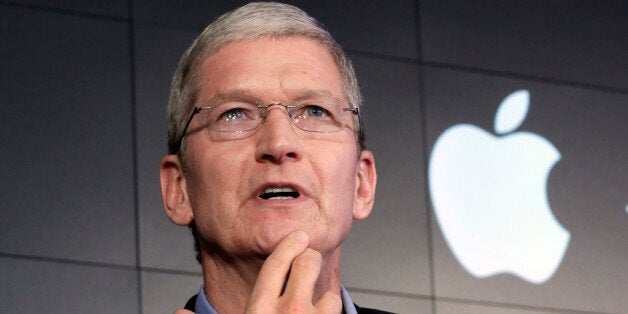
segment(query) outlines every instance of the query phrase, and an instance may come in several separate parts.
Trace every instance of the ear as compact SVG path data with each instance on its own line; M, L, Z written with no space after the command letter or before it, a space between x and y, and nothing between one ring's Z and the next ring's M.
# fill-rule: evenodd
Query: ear
M186 181L184 175L182 165L177 155L167 155L160 161L160 178L162 199L166 214L171 221L178 225L185 226L189 225L193 219L193 214L187 193L186 186Z
M375 163L373 154L367 150L363 150L360 156L357 175L356 173L356 189L354 199L353 219L362 220L367 218L370 214L373 207L376 187L377 177Z

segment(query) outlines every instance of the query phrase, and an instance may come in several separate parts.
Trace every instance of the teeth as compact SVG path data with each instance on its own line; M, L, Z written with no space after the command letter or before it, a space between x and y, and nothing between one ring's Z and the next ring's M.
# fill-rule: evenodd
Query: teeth
M283 187L270 187L265 189L259 196L263 199L276 199L280 200L289 199L293 199L299 197L300 195L294 188L287 186Z
M269 187L271 188L266 188L264 191L264 193L280 193L285 192L283 193L292 192L297 192L291 187Z

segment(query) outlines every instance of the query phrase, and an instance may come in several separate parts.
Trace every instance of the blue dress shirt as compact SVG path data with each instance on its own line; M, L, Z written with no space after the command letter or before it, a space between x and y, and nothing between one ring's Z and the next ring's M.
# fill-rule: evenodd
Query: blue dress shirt
M204 290L204 285L201 285L196 301L195 308L197 314L219 314L212 306L207 299ZM344 313L349 314L357 314L357 311L353 302L351 298L345 288L341 284L341 296L343 304L344 309Z

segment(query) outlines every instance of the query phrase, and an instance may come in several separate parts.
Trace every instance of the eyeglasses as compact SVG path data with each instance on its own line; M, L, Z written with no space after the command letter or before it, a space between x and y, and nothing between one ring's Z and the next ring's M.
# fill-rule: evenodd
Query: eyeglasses
M356 116L359 116L359 109L340 99L333 97L318 97L311 99L306 99L293 104L273 103L265 105L256 98L229 99L221 98L216 98L209 101L207 106L195 107L192 112L175 146L175 154L179 150L187 130L193 118L198 115L201 120L199 129L207 129L211 138L216 141L222 141L240 139L248 136L263 123L267 115L267 110L273 106L279 106L284 107L295 126L303 131L321 133L328 133L341 131L348 121L343 116L344 112L349 112Z

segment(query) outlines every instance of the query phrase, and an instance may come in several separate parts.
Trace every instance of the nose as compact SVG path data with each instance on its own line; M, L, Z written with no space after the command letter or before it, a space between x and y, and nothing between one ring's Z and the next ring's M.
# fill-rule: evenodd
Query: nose
M302 157L302 150L299 137L291 120L284 106L277 105L268 107L266 111L265 119L260 129L256 135L258 139L256 150L256 160L259 162L264 162L281 163L289 161L299 161Z

